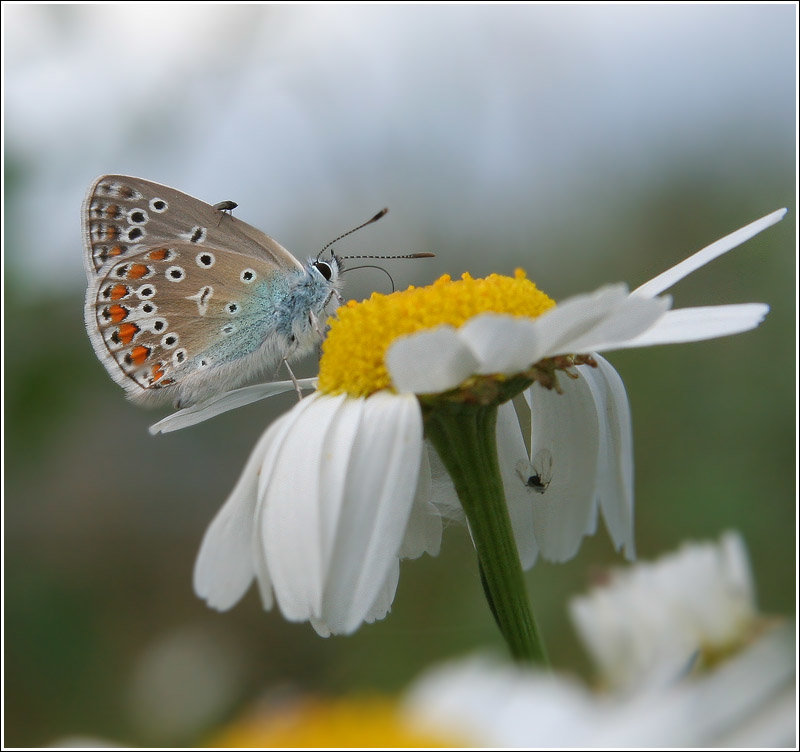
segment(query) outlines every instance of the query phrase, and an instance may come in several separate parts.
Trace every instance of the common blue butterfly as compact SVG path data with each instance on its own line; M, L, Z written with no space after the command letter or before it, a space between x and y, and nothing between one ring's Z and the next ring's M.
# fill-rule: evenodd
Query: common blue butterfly
M272 238L229 213L236 204L226 201L213 206L174 189L139 178L105 174L92 183L81 211L88 285L84 319L95 352L113 379L124 388L129 398L138 403L153 405L171 401L179 408L238 387L267 372L313 351L323 339L326 317L340 304L340 261L332 253L330 260L311 259L304 265Z

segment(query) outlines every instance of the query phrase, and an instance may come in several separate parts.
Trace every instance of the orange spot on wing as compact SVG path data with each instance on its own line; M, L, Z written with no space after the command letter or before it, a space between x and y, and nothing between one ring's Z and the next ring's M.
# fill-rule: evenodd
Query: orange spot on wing
M119 341L126 345L132 341L134 337L141 329L134 323L123 323L118 330L118 335Z
M129 294L129 289L124 285L120 284L116 284L111 288L110 294L111 300L119 300L125 297Z
M106 208L106 214L108 218L113 219L118 215L119 209L118 205L114 204L109 204Z
M127 277L131 279L139 279L148 273L149 269L150 268L143 264L132 264L129 269L127 273Z
M168 249L162 248L151 251L148 255L149 258L154 261L162 261L167 257L168 253Z
M107 309L113 323L118 323L126 318L129 312L125 307L118 304L113 304Z
M133 364L137 366L142 365L148 357L150 353L150 348L140 345L133 348L130 353L130 359Z
M158 381L164 376L163 363L158 363L153 366L151 372L152 374L151 383L154 383Z
M110 224L105 227L105 240L110 241L116 239L118 236L118 228L114 225L110 225Z
M122 254L123 250L121 246L117 245L111 248L108 252L108 256L117 256Z

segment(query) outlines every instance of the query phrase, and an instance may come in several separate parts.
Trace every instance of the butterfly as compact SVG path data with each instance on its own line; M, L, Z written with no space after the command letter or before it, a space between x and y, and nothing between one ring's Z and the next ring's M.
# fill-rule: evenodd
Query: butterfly
M323 340L327 318L340 303L340 262L333 253L329 260L310 259L303 265L276 240L230 214L236 203L225 201L213 206L172 188L131 176L103 175L93 182L82 207L82 231L85 249L84 259L88 282L85 306L85 323L94 350L112 378L134 402L151 406L171 401L177 407L185 407L219 393L236 388L285 363L290 373L289 362L313 352Z

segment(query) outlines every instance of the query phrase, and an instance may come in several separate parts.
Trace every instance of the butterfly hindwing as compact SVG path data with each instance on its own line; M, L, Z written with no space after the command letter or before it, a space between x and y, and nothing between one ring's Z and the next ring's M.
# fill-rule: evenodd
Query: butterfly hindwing
M299 283L306 270L278 270L263 260L228 250L173 243L129 255L123 260L105 265L89 287L86 306L86 322L95 350L111 375L133 397L169 387L181 387L188 379L201 380L206 369L216 370L215 390L225 386L219 381L238 363L260 350L264 363L277 363L291 348L287 333L282 333L282 301L288 288Z

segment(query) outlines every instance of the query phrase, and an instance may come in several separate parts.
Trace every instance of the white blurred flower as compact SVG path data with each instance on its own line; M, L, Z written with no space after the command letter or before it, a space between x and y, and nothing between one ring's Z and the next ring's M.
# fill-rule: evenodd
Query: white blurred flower
M640 563L633 567L611 570L609 582L570 602L570 613L577 631L605 681L613 686L634 688L643 680L659 683L671 680L689 669L693 662L708 663L750 640L760 624L745 546L740 536L733 532L724 534L718 543L686 543L677 551L650 563Z
M235 489L207 531L195 566L195 589L213 608L230 609L256 579L265 608L272 608L273 595L286 619L310 622L320 634L353 632L363 622L383 618L390 608L397 583L400 559L438 552L441 534L441 513L431 502L428 462L423 443L423 415L427 434L440 403L499 405L532 381L533 451L546 447L553 457L552 480L536 504L531 504L532 487L517 475L518 462L526 453L516 416L509 405L500 405L497 446L513 533L523 566L531 566L539 553L558 562L573 557L584 535L594 530L599 507L616 545L633 554L632 446L627 398L619 375L595 351L707 339L757 327L769 308L762 303L669 310L671 299L654 297L688 274L783 218L783 209L725 237L630 293L620 284L555 304L519 272L515 278L492 276L484 280L442 278L433 285L347 305L339 309L324 346L317 392L274 423L258 442ZM576 372L582 377L557 379L557 371ZM158 430L173 429L168 418Z
M483 746L514 747L566 747L783 746L796 745L796 638L794 624L766 627L766 620L756 613L750 572L743 542L737 534L728 533L717 543L691 544L652 563L638 563L613 575L609 583L572 602L572 614L580 637L601 671L606 692L593 691L574 678L527 669L484 657L455 661L428 672L410 689L406 705L407 717L425 728L458 733ZM691 656L703 651L709 659L688 672Z
M709 673L651 691L622 695L599 695L578 681L563 675L536 671L483 657L456 661L436 668L423 675L409 690L404 708L409 723L421 729L471 740L473 746L508 748L659 748L707 746L730 747L796 747L795 637L793 628L785 627L764 635L761 639Z

